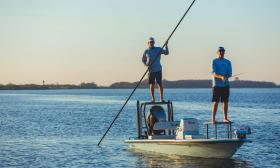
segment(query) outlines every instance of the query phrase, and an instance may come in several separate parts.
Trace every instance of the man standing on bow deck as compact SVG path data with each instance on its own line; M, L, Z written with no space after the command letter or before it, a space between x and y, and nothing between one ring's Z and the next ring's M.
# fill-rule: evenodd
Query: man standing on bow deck
M214 123L216 122L215 118L218 106L219 101L221 101L223 105L223 113L224 117L223 122L230 122L227 115L228 113L228 104L230 92L230 87L229 80L228 80L232 75L232 69L231 62L227 59L224 58L225 51L224 47L219 47L217 53L219 58L215 58L212 63L213 82L212 83L213 87L212 108L212 122Z

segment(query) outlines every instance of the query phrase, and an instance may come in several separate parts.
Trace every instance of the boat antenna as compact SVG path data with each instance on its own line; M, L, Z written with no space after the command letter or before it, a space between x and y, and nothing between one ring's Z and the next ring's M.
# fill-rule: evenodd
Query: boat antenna
M148 73L150 66L154 64L154 63L158 58L157 56L156 59L153 60L149 65L149 66L145 72L142 76L137 84L133 90L130 94L121 108L118 112L117 114L106 131L103 135L99 142L98 143L98 147L102 141L114 123L126 105L132 96L133 94L139 86L146 75ZM179 25L180 25L184 18L191 8L196 0L193 0L192 2L184 14L171 33L161 48L164 48L167 44L170 39L173 35L177 29ZM159 55L161 54L161 49L160 52L156 54Z

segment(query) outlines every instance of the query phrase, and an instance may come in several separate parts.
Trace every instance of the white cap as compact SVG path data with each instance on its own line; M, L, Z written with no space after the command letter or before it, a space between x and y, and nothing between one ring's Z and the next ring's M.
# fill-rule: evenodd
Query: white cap
M153 42L155 41L153 37L151 37L148 39L148 42L154 41Z

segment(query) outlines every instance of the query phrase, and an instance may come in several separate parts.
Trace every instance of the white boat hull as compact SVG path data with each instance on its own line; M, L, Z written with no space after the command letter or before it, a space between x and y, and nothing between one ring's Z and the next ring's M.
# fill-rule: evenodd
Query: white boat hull
M144 140L138 139L140 140L127 140L124 142L128 143L131 148L154 152L171 155L176 155L196 157L211 158L228 158L232 157L237 150L245 141L238 139L206 139L184 140L164 140L166 139L158 140L150 140L146 139Z

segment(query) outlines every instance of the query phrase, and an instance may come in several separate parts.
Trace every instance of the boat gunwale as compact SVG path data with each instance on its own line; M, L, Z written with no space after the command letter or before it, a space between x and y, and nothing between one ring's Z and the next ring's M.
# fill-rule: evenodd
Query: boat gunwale
M182 140L170 139L156 139L152 140L146 139L135 139L125 140L125 143L149 143L166 144L190 144L209 143L213 144L218 143L233 143L237 142L241 143L248 142L253 142L247 139L240 139L236 138L234 139L186 139Z

